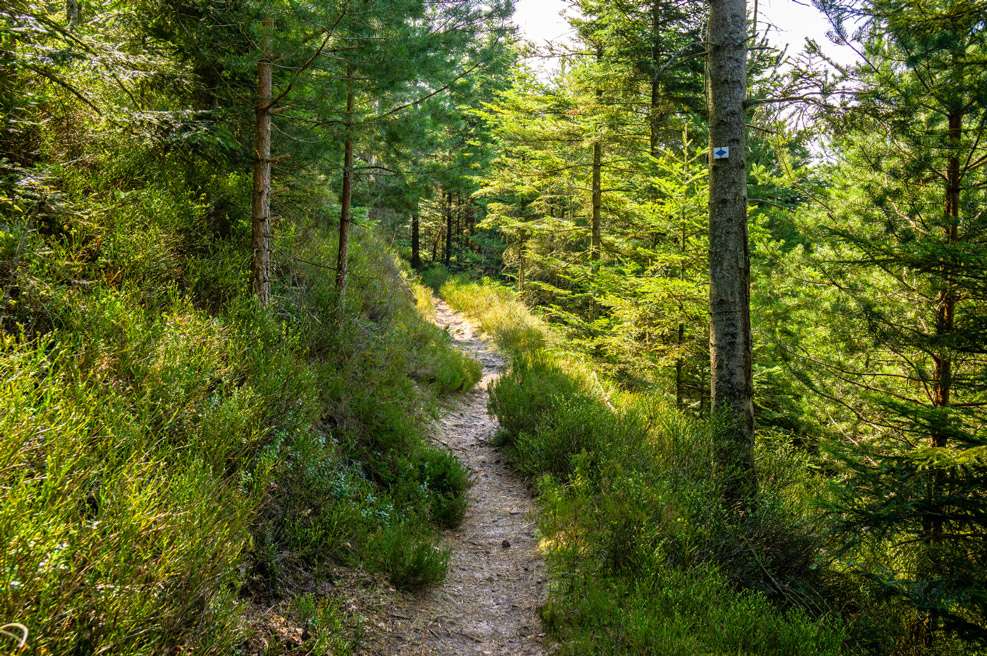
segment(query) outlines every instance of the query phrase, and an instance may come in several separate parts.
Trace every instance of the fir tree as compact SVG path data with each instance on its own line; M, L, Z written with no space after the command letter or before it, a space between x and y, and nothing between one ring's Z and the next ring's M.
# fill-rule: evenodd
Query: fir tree
M821 271L840 290L838 303L858 321L836 329L838 353L815 358L833 383L803 375L812 385L843 403L873 430L849 462L851 475L835 504L852 539L885 540L891 552L867 568L886 592L898 595L923 613L928 632L943 627L972 630L987 614L987 515L983 514L987 408L987 353L983 338L987 324L987 221L984 214L987 153L987 82L981 72L987 51L983 6L949 0L915 3L881 0L855 7L826 2L824 8L836 19L837 37L859 43L863 61L857 68L855 100L833 119L844 135L835 139L842 157L826 219L827 249L820 253ZM837 386L860 388L854 399L838 399ZM856 36L847 32L854 22L863 26Z

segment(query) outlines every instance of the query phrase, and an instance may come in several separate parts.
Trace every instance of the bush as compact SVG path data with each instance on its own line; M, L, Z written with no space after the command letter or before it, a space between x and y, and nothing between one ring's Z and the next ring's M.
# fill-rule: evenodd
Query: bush
M436 547L433 538L421 535L421 531L406 523L397 523L385 528L375 536L370 545L367 560L372 570L385 573L392 584L399 590L414 590L437 584L444 579L448 567L449 551Z
M586 396L578 381L560 369L546 353L535 352L515 358L509 371L492 386L490 392L490 409L498 418L501 430L501 439L508 444L513 444L520 435L532 432L568 398L574 404L576 397L585 400Z
M469 471L456 457L449 452L433 447L425 447L421 458L422 466L420 470L420 485L429 491L431 497L430 512L431 520L440 527L449 529L458 527L464 520L469 501L467 493L472 484Z
M358 625L355 632L352 626L353 620L343 608L341 600L327 600L307 592L292 601L293 611L292 615L295 622L305 627L303 637L308 636L302 647L306 653L315 656L350 656L357 653L362 632ZM353 637L348 636L355 633Z
M570 580L561 579L552 589L549 601L542 609L542 617L547 629L562 640L561 654L575 656L591 654L658 654L673 656L691 656L695 654L798 654L835 656L843 653L847 635L838 622L827 618L815 618L798 609L780 611L756 593L737 592L712 566L701 566L689 572L667 568L649 575L616 577L595 575L579 572Z
M511 290L485 279L482 284L468 282L461 278L450 278L440 288L441 295L458 310L469 314L487 334L492 335L502 350L513 358L534 352L547 346L549 334L545 325L533 316Z
M449 280L451 273L440 263L433 262L430 266L420 272L420 278L423 284L434 292L438 293L443 286Z

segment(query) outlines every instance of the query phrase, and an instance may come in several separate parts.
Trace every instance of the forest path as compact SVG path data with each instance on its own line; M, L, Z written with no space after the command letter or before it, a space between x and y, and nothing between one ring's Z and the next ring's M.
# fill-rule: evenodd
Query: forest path
M478 330L439 299L435 299L437 324L449 332L458 347L483 365L483 378L472 391L454 397L445 404L443 416L436 426L437 441L451 450L472 473L474 484L470 492L471 502L464 522L458 529L447 531L443 543L452 550L446 582L425 593L388 596L377 610L376 622L372 619L360 653L377 656L486 656L541 656L548 653L537 613L544 597L545 575L543 562L537 548L535 506L529 489L493 445L498 420L488 414L489 385L499 377L505 362Z

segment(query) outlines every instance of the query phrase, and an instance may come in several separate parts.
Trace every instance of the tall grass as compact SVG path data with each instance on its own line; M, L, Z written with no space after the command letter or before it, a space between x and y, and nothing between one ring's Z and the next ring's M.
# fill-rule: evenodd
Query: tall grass
M482 330L493 337L501 348L513 356L541 350L546 345L551 335L545 324L530 313L522 301L508 288L485 278L482 284L469 283L460 278L446 278L439 288L442 297L458 310L466 313L477 321Z

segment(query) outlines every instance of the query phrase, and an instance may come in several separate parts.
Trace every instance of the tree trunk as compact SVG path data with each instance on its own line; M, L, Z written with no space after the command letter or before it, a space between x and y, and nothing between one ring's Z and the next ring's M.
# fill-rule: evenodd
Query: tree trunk
M525 261L524 257L525 241L523 231L519 234L518 267L518 292L523 292L525 284Z
M351 68L347 73L346 118L344 145L344 155L338 252L337 265L337 276L336 280L339 297L339 303L341 310L344 304L347 279L349 234L351 222L354 144L353 129L354 94L352 88L352 78L354 73Z
M602 143L598 140L594 142L593 151L592 176L592 212L590 258L593 262L600 259L601 243L602 187L601 182L602 156Z
M447 191L446 200L446 209L445 213L446 225L445 256L445 260L444 260L446 268L450 268L451 258L452 230L452 193Z
M262 57L258 64L258 91L255 130L255 159L252 204L252 238L253 248L252 271L252 288L261 306L267 306L270 301L271 237L270 214L271 163L272 85L272 73L273 65L269 55L270 45L270 31L273 26L273 19L269 17L263 20L261 45Z
M684 375L686 360L683 352L685 340L684 305L683 301L679 300L678 305L680 320L678 327L678 356L676 362L676 406L680 411L684 406ZM687 229L686 205L683 201L680 217L679 264L679 279L684 283L686 279L686 263ZM686 171L689 163L689 151L683 147L683 157ZM688 200L688 186L683 189L684 201ZM683 137L683 144L688 143L687 130Z
M717 437L716 465L728 474L724 500L743 511L752 505L757 489L753 460L754 430L752 368L752 343L750 323L750 268L747 221L745 104L747 84L746 59L746 0L710 0L708 44L710 92L709 261L710 274L711 364L711 403L713 411L722 414L728 423ZM723 147L729 148L729 155L723 158Z
M81 24L82 20L82 10L80 0L66 0L66 17L69 30L77 29Z
M597 138L593 144L592 181L592 208L590 254L591 261L598 261L600 257L601 245L602 186L601 182L602 174L602 156L603 148L601 139ZM595 92L597 106L595 111L599 111L603 97L603 89L598 85ZM602 46L598 45L596 51L597 66L601 64L603 57Z
M698 394L700 402L699 413L700 411L700 417L705 418L709 417L709 409L710 395L705 393L709 386L709 382L707 376L708 373L705 367L700 366L699 379L699 385Z
M466 215L466 230L465 243L468 250L472 253L477 253L477 247L475 241L471 238L475 235L476 217L474 202L470 197L467 198Z
M661 41L659 33L660 27L660 11L663 0L652 0L651 11L652 49L651 55L652 63L652 69L650 85L650 108L649 119L650 141L650 156L657 158L659 149L659 130L661 122L659 107L661 100L661 85L657 72L661 65Z
M416 211L412 214L411 235L411 245L412 249L411 266L415 269L420 269L422 264L420 257L420 220L418 212Z
M463 249L463 206L460 194L457 191L456 198L456 229L455 233L456 237L455 245L457 252L462 253Z
M684 377L685 359L682 354L682 349L684 348L685 334L685 328L684 323L680 322L678 326L677 339L679 354L676 360L675 371L676 405L677 409L682 410L684 406ZM682 305L680 302L680 314L682 311Z
M438 248L441 241L443 232L442 227L442 223L438 224L433 242L431 256L431 262L434 263L438 260Z
M678 354L675 367L676 371L676 407L681 411L684 407L684 385L685 357L683 352L685 341L684 306L683 302L679 299L678 306L680 318L677 333ZM686 277L685 264L686 233L685 210L683 209L680 243L680 254L679 279L684 282Z
M948 248L954 248L959 238L958 229L960 206L961 163L957 153L961 144L962 128L962 113L949 113L948 118L947 144L951 151L947 161L943 235ZM957 290L950 272L943 269L941 286L937 296L936 307L935 338L937 342L947 341L955 326L955 313L957 301ZM932 404L937 408L950 407L953 372L953 364L949 347L938 346L933 357ZM935 470L930 480L931 513L923 522L923 531L930 545L942 542L944 509L937 499L945 482L943 471ZM948 446L948 417L943 413L936 425L931 428L930 446L941 448Z
M962 129L962 116L956 112L948 115L948 143L953 151L947 161L947 174L944 213L945 225L943 232L945 241L951 249L958 243L958 232L961 174L959 157L955 152L960 144ZM947 339L954 328L957 297L955 286L948 271L943 271L943 278L937 301L935 330L937 339ZM950 352L945 348L936 353L934 359L932 399L935 407L945 408L949 406L952 381L952 362ZM947 447L947 431L934 429L930 443L934 447Z

